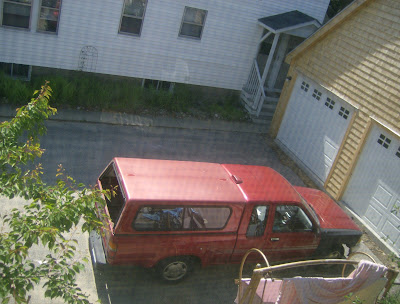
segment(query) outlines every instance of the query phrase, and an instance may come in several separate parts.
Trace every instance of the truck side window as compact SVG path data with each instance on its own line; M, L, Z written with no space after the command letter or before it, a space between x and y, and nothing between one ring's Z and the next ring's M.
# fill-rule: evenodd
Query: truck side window
M231 209L228 207L186 207L182 206L176 207L157 207L148 206L140 208L132 225L135 230L142 231L168 231L187 230L191 231L198 230L219 230L225 227L231 214Z
M292 205L281 205L276 207L273 226L273 232L299 232L312 231L312 227L313 227L312 223L308 217L305 213L300 207Z
M138 212L137 216L134 222L134 229L142 231L160 231L181 230L182 228L183 208L172 208L150 207L142 207Z
M261 206L255 206L253 209L250 220L246 235L248 237L253 237L262 236L264 233L268 216L269 206L265 206L259 205Z

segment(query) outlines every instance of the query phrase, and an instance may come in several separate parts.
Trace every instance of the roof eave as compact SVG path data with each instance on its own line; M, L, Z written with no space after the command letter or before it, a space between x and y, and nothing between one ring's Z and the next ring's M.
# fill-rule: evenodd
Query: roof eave
M297 29L311 25L313 25L320 29L321 25L317 20L313 20L307 22L295 25L296 26L287 27L280 29L276 30L259 21L258 22L262 27L275 34L281 33Z

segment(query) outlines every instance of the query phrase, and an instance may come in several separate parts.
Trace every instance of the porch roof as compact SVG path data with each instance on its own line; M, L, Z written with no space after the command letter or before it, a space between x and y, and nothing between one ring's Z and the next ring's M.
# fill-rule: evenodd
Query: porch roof
M322 25L316 20L316 19L296 10L292 11L267 17L261 18L258 20L261 26L265 28L274 33L279 33L300 28L311 25L313 25L318 28Z

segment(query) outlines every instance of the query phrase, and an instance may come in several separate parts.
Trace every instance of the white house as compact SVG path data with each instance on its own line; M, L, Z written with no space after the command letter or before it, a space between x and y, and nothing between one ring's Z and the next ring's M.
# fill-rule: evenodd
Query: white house
M324 18L330 0L311 0L307 1L289 0L197 0L101 0L0 0L0 58L3 68L14 74L34 72L36 67L41 67L70 70L80 70L98 73L189 84L235 90L244 90L243 99L247 101L249 110L259 112L260 96L265 94L262 81L272 90L279 81L279 72L285 54L302 40L316 30ZM290 40L290 36L303 38Z

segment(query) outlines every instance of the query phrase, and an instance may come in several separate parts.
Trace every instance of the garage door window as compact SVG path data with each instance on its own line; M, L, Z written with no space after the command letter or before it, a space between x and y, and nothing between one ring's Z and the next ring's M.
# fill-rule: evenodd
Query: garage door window
M309 88L309 84L303 81L301 85L301 89L306 92L308 92Z
M396 156L400 158L400 147L399 147L396 153Z
M335 103L336 102L328 97L325 103L325 106L332 110L334 107Z
M316 89L314 89L314 91L312 95L312 97L319 101L321 98L322 93Z
M391 143L391 139L387 138L385 135L381 134L380 135L378 141L377 140L378 144L379 144L385 148L388 149Z
M345 109L347 108L341 107L339 113L338 112L339 116L340 116L347 120L347 117L348 119L350 113L349 110Z

